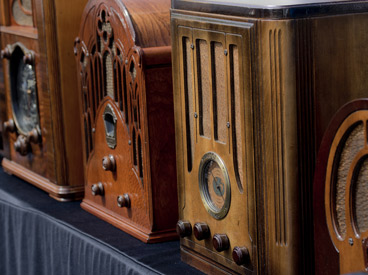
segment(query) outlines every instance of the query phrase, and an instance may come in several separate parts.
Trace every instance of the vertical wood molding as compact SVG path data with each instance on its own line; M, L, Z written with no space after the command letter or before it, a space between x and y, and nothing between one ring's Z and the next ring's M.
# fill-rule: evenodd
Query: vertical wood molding
M285 192L285 162L284 149L285 145L284 122L283 118L284 108L282 85L282 75L281 52L281 30L277 29L269 30L269 43L270 71L272 107L272 139L274 140L273 145L273 165L274 177L273 175L274 183L274 196L275 237L276 245L284 246L287 242L287 218Z
M65 183L68 178L68 174L65 155L66 157L64 134L62 116L62 105L61 88L59 66L56 25L55 3L51 0L43 0L44 26L44 31L39 31L40 41L40 48L44 46L44 50L41 50L45 55L47 67L48 88L49 95L52 103L54 101L53 108L50 108L51 116L51 122L53 131L54 153L53 151L56 167L56 181L59 185Z
M296 87L298 111L298 129L299 133L298 138L299 157L298 162L299 176L298 181L301 186L300 202L301 206L301 221L300 226L303 238L301 243L302 247L303 270L305 270L305 274L310 274L314 271L313 243L313 207L312 209L313 181L314 169L316 156L315 133L315 120L314 111L315 107L314 96L315 91L314 82L314 63L312 27L310 19L302 19L296 21L295 25L296 55Z

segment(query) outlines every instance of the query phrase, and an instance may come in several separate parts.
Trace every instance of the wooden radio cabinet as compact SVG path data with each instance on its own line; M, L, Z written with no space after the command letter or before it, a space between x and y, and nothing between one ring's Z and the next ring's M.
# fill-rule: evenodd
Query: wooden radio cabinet
M0 3L1 23L1 52L5 87L7 120L3 125L3 130L7 132L10 145L10 153L2 162L4 170L21 178L48 192L52 197L58 200L80 199L83 195L82 150L79 150L81 141L78 100L77 93L76 68L73 51L73 42L77 32L77 28L86 0L67 1L57 0L5 0Z
M367 175L368 145L367 133L368 117L368 99L364 98L350 102L341 108L332 119L323 138L318 155L314 184L315 242L316 274L351 274L355 272L368 271L368 179Z
M79 36L75 42L75 52L77 59L79 73L81 118L83 140L85 183L85 196L81 205L86 210L145 242L153 243L177 238L175 227L178 218L175 158L175 146L170 43L170 1L126 0L122 1L106 0L91 0L86 7L82 19Z
M182 260L206 272L212 273L311 274L314 269L312 188L316 155L324 132L331 118L340 107L353 99L367 96L368 78L368 35L366 28L368 21L368 1L269 1L173 0L171 13L173 60L173 72L179 205L179 221L176 228L181 238Z

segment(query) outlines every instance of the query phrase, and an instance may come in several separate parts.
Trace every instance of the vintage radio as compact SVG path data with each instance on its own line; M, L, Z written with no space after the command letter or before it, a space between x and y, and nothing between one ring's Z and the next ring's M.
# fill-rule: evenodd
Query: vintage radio
M367 168L368 160L367 130L368 116L368 102L367 98L353 101L347 104L339 110L331 121L322 140L318 156L314 187L315 239L316 274L345 274L368 270L368 208L367 204L368 188Z
M81 205L86 210L145 242L157 242L177 238L175 227L178 215L177 210L177 193L175 159L175 148L170 39L170 1L166 0L150 1L146 0L104 1L93 0L88 3L83 14L79 38L76 39L75 50L77 58L80 82L81 118L83 137L85 184L85 196Z
M57 200L67 200L81 198L84 190L83 185L82 160L82 151L78 150L81 138L80 129L78 102L75 90L77 90L76 69L73 53L73 42L77 31L75 27L80 18L86 0L69 1L33 0L6 0L1 2L2 26L0 27L4 77L5 85L7 121L4 122L4 130L8 132L10 147L9 158L3 160L2 164L5 171L14 174L44 190Z
M181 238L182 260L208 273L312 274L314 266L312 192L315 158L324 132L334 113L346 102L366 95L368 63L365 58L368 53L368 35L364 28L368 22L368 1L268 1L172 0L172 26L173 70L179 205L179 221L176 228Z

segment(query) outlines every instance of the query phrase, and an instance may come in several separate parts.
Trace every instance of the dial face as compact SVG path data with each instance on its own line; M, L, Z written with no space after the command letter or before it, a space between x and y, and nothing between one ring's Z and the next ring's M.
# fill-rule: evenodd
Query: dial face
M226 168L218 155L212 152L209 152L204 155L201 161L199 172L199 182L200 194L204 205L207 210L213 217L217 219L221 219L225 217L228 212L230 205L230 193L231 195L229 177Z
M12 103L15 120L18 128L21 133L26 134L30 131L38 126L39 122L37 95L36 80L34 68L32 65L26 64L23 61L23 55L18 53L12 59L13 64L11 72L12 84Z

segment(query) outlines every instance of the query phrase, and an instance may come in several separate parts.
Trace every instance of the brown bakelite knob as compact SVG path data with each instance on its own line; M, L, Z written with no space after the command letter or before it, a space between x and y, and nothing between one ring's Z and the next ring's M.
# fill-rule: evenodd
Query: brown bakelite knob
M207 224L205 223L196 223L194 226L194 234L197 240L201 240L206 239L210 237L210 230Z
M23 57L23 61L25 64L32 65L33 67L34 63L34 54L31 52L26 53Z
M233 255L233 259L237 265L242 265L247 264L250 260L248 249L245 247L235 247L233 250L232 257Z
M104 188L102 183L100 182L96 183L98 184L93 184L91 188L92 194L94 196L101 195L101 197L104 193Z
M213 238L213 245L215 249L219 252L229 249L230 245L230 242L226 234L215 234Z
M1 49L1 53L0 55L1 59L6 58L6 59L10 59L11 55L11 54L8 47L6 48L2 50Z
M27 137L29 142L36 143L36 144L40 142L40 136L39 131L35 128L29 132Z
M191 222L179 220L177 223L176 228L177 234L182 238L189 236L192 234L192 227L190 223Z
M3 127L4 127L4 131L13 133L14 131L15 133L16 126L15 128L15 124L13 120L14 119L9 119L8 121L4 122Z
M115 171L116 167L116 164L114 156L110 154L110 155L103 157L102 164L104 170L107 171L113 171L111 172Z
M29 143L24 135L19 135L17 139L14 143L14 149L18 152L23 156L27 155L29 153L30 149Z
M130 208L130 199L128 194L122 194L124 195L119 195L117 199L117 202L119 207L123 207Z

